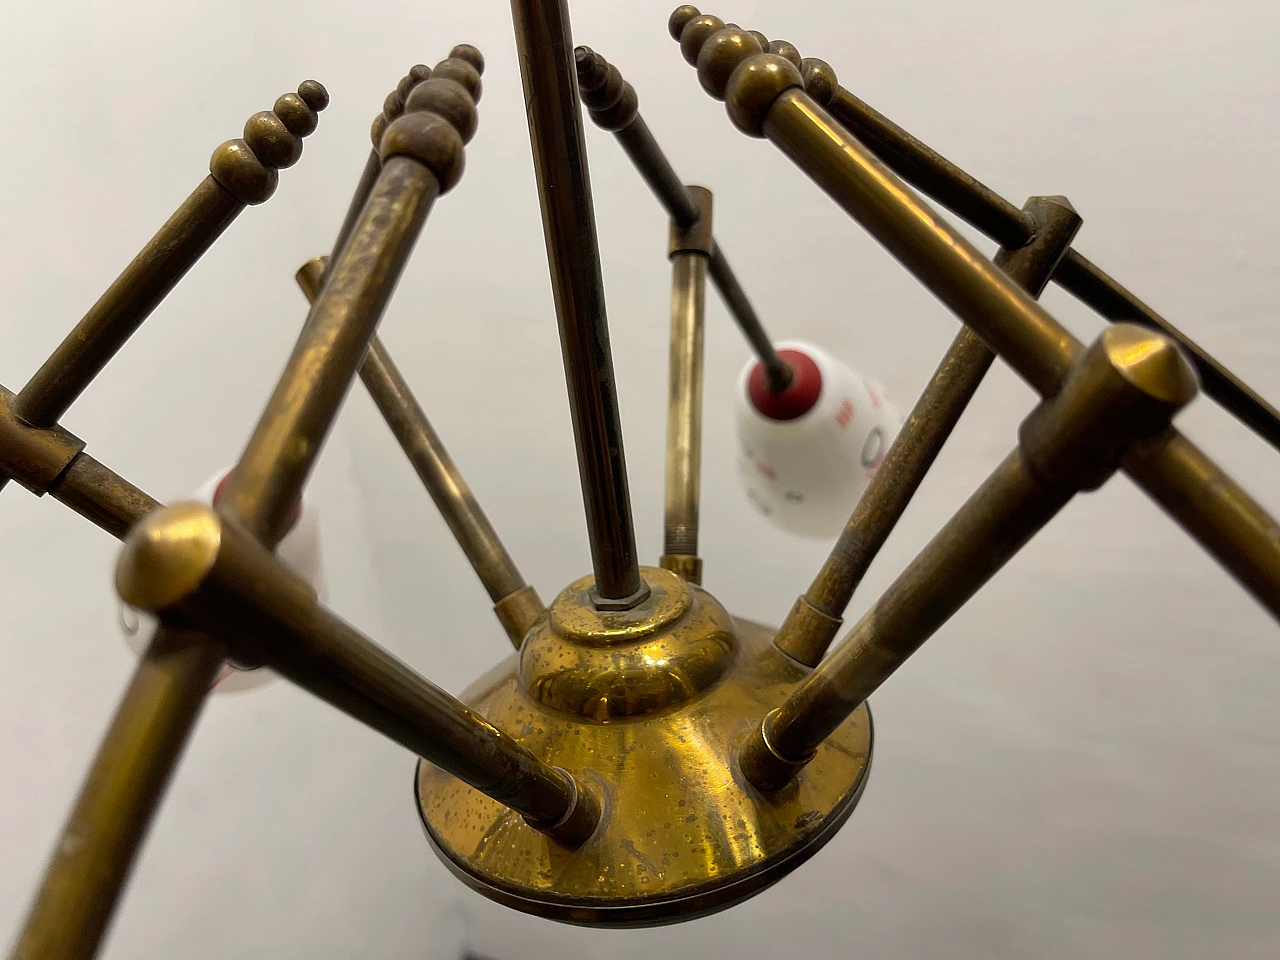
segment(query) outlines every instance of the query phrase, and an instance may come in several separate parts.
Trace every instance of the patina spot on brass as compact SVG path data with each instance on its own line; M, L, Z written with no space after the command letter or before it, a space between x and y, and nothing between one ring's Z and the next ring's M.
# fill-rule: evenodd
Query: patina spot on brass
M597 723L652 714L684 702L704 692L719 681L734 661L738 646L731 617L713 597L662 568L641 567L641 575L650 588L650 598L628 611L599 611L589 599L595 577L584 577L562 592L551 607L551 616L536 623L520 650L519 678L526 695L544 707Z
M604 815L592 837L570 852L505 807L427 762L419 762L416 796L428 837L446 864L466 884L503 904L550 919L593 926L646 926L685 920L732 906L780 879L818 850L840 828L861 795L870 763L873 730L864 704L818 747L812 760L788 787L766 797L745 781L737 767L737 750L765 715L781 704L810 671L773 647L773 630L730 617L715 599L664 570L640 568L654 596L627 615L640 635L605 643L574 640L557 629L555 611L576 624L571 608L591 609L589 577L570 586L529 634L519 655L496 667L461 696L465 702L543 761L598 789ZM653 628L654 610L682 609L682 613ZM684 687L662 678L685 677Z

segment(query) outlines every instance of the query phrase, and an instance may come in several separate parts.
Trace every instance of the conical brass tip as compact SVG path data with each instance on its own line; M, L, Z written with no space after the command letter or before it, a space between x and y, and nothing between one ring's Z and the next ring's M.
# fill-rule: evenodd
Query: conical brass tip
M158 612L179 604L199 588L215 565L221 545L221 520L211 508L195 502L182 502L155 511L133 527L126 538L117 562L115 576L116 590L121 599L130 606L151 612Z
M1102 335L1103 346L1112 368L1129 383L1153 399L1177 407L1187 404L1197 395L1200 384L1196 370L1174 341L1158 332L1131 323L1119 323L1108 328Z

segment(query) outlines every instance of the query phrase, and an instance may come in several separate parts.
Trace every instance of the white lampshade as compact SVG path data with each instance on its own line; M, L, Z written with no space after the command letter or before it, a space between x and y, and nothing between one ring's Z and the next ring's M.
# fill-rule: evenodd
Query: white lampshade
M326 585L324 576L317 514L304 495L301 511L288 532L279 545L277 554L286 565L315 589L322 602L326 597ZM126 643L136 654L141 655L150 641L157 622L151 614L120 603L119 625ZM240 669L228 662L213 685L215 691L221 693L247 690L262 686L277 677L273 672L264 668ZM189 499L211 505L220 485L230 472L229 467L212 476Z
M780 354L792 367L796 377L783 394L771 394L765 385L763 365L752 359L741 372L735 397L736 423L739 447L739 474L748 498L760 513L781 528L797 535L818 538L835 538L843 528L898 431L902 420L881 389L817 346L800 340L776 344Z

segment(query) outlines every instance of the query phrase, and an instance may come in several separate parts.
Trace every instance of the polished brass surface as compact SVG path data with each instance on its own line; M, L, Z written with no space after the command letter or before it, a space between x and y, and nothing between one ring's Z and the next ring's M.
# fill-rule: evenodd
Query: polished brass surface
M315 695L512 808L565 846L579 843L595 826L570 815L591 808L590 786L580 790L570 776L548 765L320 605L313 590L235 521L199 503L179 503L154 512L130 532L117 564L116 583L122 599L133 606L209 626L232 643L236 662L267 665Z
M1060 393L1039 405L1024 422L1017 447L868 611L841 644L780 707L757 728L741 750L741 772L761 790L778 790L790 782L825 738L998 571L1079 490L1095 489L1114 473L1126 448L1164 433L1174 413L1193 399L1199 386L1195 371L1171 339L1130 324L1109 327L1074 365Z
M652 633L599 646L571 642L544 620L519 656L498 666L464 693L463 700L548 762L598 787L606 810L597 832L569 857L500 805L479 796L430 763L419 764L416 796L429 839L461 880L499 902L537 915L573 923L612 926L641 926L688 919L729 907L778 880L819 849L848 816L865 786L872 746L871 718L864 704L823 744L793 787L765 798L740 779L733 762L733 746L804 678L807 671L774 649L768 628L732 618L705 592L668 574L666 583L691 595L687 612ZM552 605L591 606L582 580ZM658 594L657 570L645 568Z
M700 187L687 187L687 192L700 208L699 218L690 225L671 224L672 286L665 475L664 538L664 567L677 566L696 583L701 581L700 565L689 561L697 559L701 458L702 402L706 270L712 246L712 200L710 191Z
M200 634L162 625L143 656L101 744L60 837L12 955L13 960L89 960L96 954L136 855L223 660L223 647Z
M965 327L957 334L934 375L916 403L809 590L796 602L774 640L785 653L810 666L817 666L839 631L844 611L865 574L917 490L994 360L994 355L971 329ZM1036 229L1033 237L1015 250L1001 249L994 262L1033 297L1038 298L1080 227L1080 218L1065 198L1031 198L1024 209Z
M645 597L637 556L585 146L573 61L571 35L566 0L512 0L512 10L553 292L559 327L598 598L614 606L638 603Z
M495 604L495 611L516 648L544 608L535 591L528 586L488 520L380 339L374 334L359 370L361 379ZM314 301L323 285L327 259L316 256L300 268L295 277L309 300Z
M638 110L638 100L631 85L622 78L616 67L590 48L580 46L574 50L581 97L594 121L612 132L647 184L667 211L673 222L682 227L691 226L698 218L698 207L675 172ZM732 316L766 370L767 381L774 391L783 391L790 384L792 373L789 367L779 356L722 250L713 241L711 250L710 275ZM619 93L617 104L611 103L616 87L631 91L625 101ZM597 104L609 105L607 112L598 115ZM626 105L626 112L619 112L619 105Z

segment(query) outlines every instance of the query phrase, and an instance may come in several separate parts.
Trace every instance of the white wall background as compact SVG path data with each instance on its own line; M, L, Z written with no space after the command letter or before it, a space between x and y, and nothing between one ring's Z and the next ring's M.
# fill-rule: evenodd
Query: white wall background
M818 857L776 888L725 915L650 932L584 932L490 906L453 881L422 839L410 797L411 757L286 684L209 705L148 843L105 951L109 957L449 958L462 944L505 960L654 957L1274 957L1280 944L1280 642L1275 623L1124 478L1071 506L875 697L879 756L858 814ZM522 568L547 599L589 567L511 26L505 4L74 1L0 6L1 121L0 382L15 390L204 173L211 149L306 76L326 82L334 102L273 200L244 214L65 418L99 458L161 499L180 496L238 454L305 314L292 270L329 245L368 148L367 124L404 69L470 40L489 56L480 124L461 186L437 205L383 327L385 339ZM789 4L730 0L712 10L831 60L846 85L1009 197L1065 192L1086 217L1079 247L1184 328L1265 395L1280 401L1280 290L1277 286L1277 13L1262 0L869 1ZM683 177L716 189L719 235L774 335L815 339L882 380L905 410L955 333L955 321L768 144L743 138L699 86L664 29L670 3L577 0L574 35L614 60L638 89L644 114ZM0 497L0 928L11 937L133 660L114 633L109 573L116 543L64 508L11 485ZM455 692L506 651L486 598L367 398L354 390L315 475L335 608ZM587 130L641 553L659 554L667 281L664 217L609 136ZM710 296L703 535L708 585L734 611L776 623L816 570L827 545L788 540L754 516L734 486L728 394L747 349ZM997 365L853 606L862 610L1009 448L1032 393ZM1205 400L1179 422L1273 511L1280 511L1280 458ZM1045 304L1087 339L1101 324L1053 289Z

